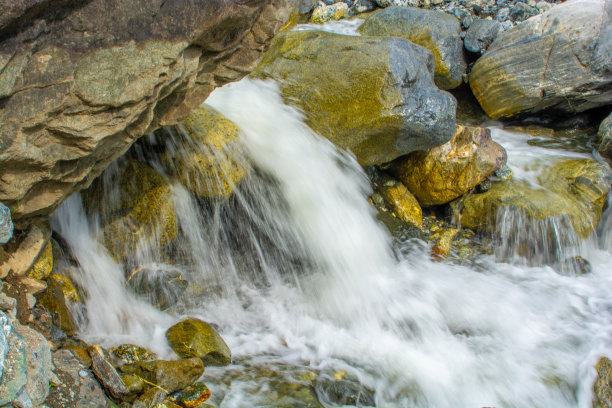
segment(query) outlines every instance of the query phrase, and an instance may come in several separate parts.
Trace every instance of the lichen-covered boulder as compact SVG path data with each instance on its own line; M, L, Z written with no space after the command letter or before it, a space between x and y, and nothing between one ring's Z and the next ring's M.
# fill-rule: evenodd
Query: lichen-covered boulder
M565 159L557 162L541 174L538 179L540 186L533 186L525 181L512 179L493 183L491 189L483 193L470 195L450 203L455 217L465 227L482 231L495 232L497 212L505 208L513 208L522 211L526 217L536 220L542 220L554 217L565 219L572 227L576 234L585 238L591 234L597 226L601 218L603 205L610 188L610 171L609 166L591 159Z
M482 54L487 50L500 33L504 31L502 24L496 20L476 19L470 25L466 33L464 40L464 46L466 50L473 53Z
M6 342L8 348L3 361L4 365L2 375L0 379L0 407L10 403L20 395L26 386L28 379L27 372L28 368L27 361L27 345L22 336L11 327L6 337ZM5 315L0 312L0 319ZM6 323L3 327L6 328Z
M141 241L148 244L155 244L162 248L175 239L178 233L177 219L170 184L150 167L133 159L127 159L120 167L118 171L112 172L109 179L100 178L87 190L83 194L88 212L100 215L100 221L104 244L114 258L119 261L126 259L130 254L134 254Z
M279 83L284 98L290 103L295 104L305 112L307 122L311 128L340 147L352 151L363 166L384 163L413 151L429 148L447 142L454 133L456 102L451 95L436 88L432 80L434 64L432 54L405 39L389 37L352 37L318 31L297 31L282 33L276 37L270 49L252 75L259 78L273 78Z
M245 166L244 148L240 134L240 129L232 122L220 113L208 105L204 105L194 111L182 122L182 126L174 126L172 130L172 137L176 138L172 152L166 152L163 156L163 162L178 178L185 186L199 196L206 198L213 198L226 199L232 194L236 185L247 173Z
M309 22L316 24L324 24L328 22L333 21L339 20L345 16L348 15L349 7L347 3L341 1L331 5L319 4L313 11L310 18Z
M40 280L44 280L52 273L54 260L53 255L52 241L49 241L28 273L28 277Z
M41 304L55 315L54 323L59 327L67 334L71 336L75 334L77 329L72 314L72 309L73 305L80 302L80 298L74 286L69 278L65 276L57 274L53 274L47 280L47 291L41 300Z
M441 11L402 7L389 7L370 16L358 29L359 34L370 36L393 36L406 38L412 42L426 48L432 52L435 60L435 75L434 79L437 86L442 89L452 89L458 87L463 81L463 76L466 72L467 66L463 49L463 41L460 36L461 30L460 22L456 17Z
M0 244L7 243L11 238L13 234L13 226L10 209L6 206L0 202Z
M46 218L65 198L85 187L138 138L161 126L176 123L204 101L213 89L226 83L240 79L254 68L272 38L289 18L293 6L287 0L172 0L117 0L111 4L106 0L71 1L59 0L12 0L3 2L0 20L0 98L2 102L0 113L0 200L11 209L16 227L23 228L37 218Z
M608 158L612 160L612 113L604 119L600 125L598 131L599 145L598 149L599 153Z
M593 408L608 408L612 407L612 361L606 357L601 357L595 366L598 376L593 386L593 390L595 397Z
M422 205L437 205L447 203L469 192L495 171L506 163L506 153L503 147L491 140L490 129L464 126L457 126L456 132L450 142L426 151L415 152L399 159L394 163L392 170Z
M483 56L476 61L470 74L470 85L474 94L487 114L494 119L539 113L567 115L612 103L612 0L570 0L554 7L548 12L531 18L501 33Z
M156 354L142 347L136 345L130 344L125 344L118 346L111 349L111 353L121 360L124 364L131 364L140 361L151 361L157 358Z
M393 213L399 219L418 228L422 228L422 210L417 200L406 187L402 182L394 182L386 183L380 187L380 192Z
M170 346L178 356L185 358L190 357L200 357L206 366L223 366L231 364L231 353L229 348L225 342L217 332L210 324L195 318L188 318L176 324L168 329L166 333L166 337Z
M27 377L27 383L19 399L31 402L35 406L41 405L45 400L49 392L49 381L51 373L52 361L50 346L46 338L41 334L27 326L15 324L13 329L22 336L26 345Z

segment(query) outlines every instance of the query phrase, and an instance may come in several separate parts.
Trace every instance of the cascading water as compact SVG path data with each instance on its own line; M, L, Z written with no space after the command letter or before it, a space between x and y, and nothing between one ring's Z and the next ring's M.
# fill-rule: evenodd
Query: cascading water
M230 199L222 202L203 201L192 196L186 188L173 180L172 194L181 229L175 245L180 261L167 266L178 268L191 285L168 314L160 312L125 289L125 271L97 244L95 220L84 215L79 198L68 200L54 216L54 229L66 240L80 266L75 277L86 291L88 323L81 328L84 340L112 345L129 341L148 346L169 357L162 338L166 328L186 314L216 323L232 351L234 364L227 368L207 368L205 380L213 392L214 404L223 407L286 406L317 406L303 394L286 396L287 384L302 384L304 393L315 377L317 399L329 406L333 403L326 381L334 377L350 379L367 397L352 402L383 407L461 408L484 407L589 407L597 357L612 353L608 343L612 330L610 233L602 233L603 247L587 247L593 273L579 277L558 274L550 267L496 262L495 257L483 255L470 267L431 261L427 244L417 240L392 242L367 201L368 181L355 161L309 130L298 111L283 104L275 84L245 80L216 90L207 102L242 128L246 156L253 166ZM524 147L516 141L505 143L516 175L537 170L520 163L521 155L512 154ZM155 245L141 248L139 261L165 265ZM565 155L561 151L541 151L535 154ZM153 159L150 165L163 172L161 164ZM601 223L611 223L609 214Z

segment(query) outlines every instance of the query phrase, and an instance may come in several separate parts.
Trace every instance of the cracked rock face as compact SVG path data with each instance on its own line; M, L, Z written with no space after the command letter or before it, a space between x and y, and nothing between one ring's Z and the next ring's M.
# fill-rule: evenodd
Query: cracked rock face
M272 38L289 17L291 10L286 0L91 0L78 2L71 0L0 0L0 200L11 208L16 227L21 228L36 218L45 218L66 198L74 192L87 186L111 162L127 150L136 139L160 126L177 122L202 103L214 88L241 78L253 69Z
M552 114L572 114L612 103L612 0L570 0L553 8L548 12L534 17L500 34L487 51L475 64L470 75L470 84L474 94L487 114L495 119L532 114L542 112Z

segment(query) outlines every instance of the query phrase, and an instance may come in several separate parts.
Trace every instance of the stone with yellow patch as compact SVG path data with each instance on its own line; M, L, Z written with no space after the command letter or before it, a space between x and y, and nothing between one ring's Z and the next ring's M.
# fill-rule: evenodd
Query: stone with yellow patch
M45 247L32 267L28 273L28 277L40 280L44 280L52 273L54 260L53 253L53 246L52 244L53 240L50 240Z
M69 278L63 275L53 274L47 280L47 291L41 300L41 304L55 314L55 323L70 336L76 334L76 326L72 314L72 305L80 302L80 298L77 291L72 282Z
M419 230L422 226L422 210L417 200L406 187L406 186L399 181L388 186L384 185L380 187L381 193L394 215L403 221L419 228Z

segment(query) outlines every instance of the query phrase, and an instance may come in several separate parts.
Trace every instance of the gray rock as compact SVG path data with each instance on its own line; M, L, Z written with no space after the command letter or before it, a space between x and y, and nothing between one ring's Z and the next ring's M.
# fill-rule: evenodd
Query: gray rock
M0 243L6 243L12 238L13 230L13 224L11 218L11 214L10 209L6 206L0 202Z
M415 0L375 0L377 5L380 7L384 8L396 6L401 7L413 7L418 6L419 2Z
M68 196L85 187L138 138L162 125L176 123L202 103L214 88L241 78L253 69L272 38L288 20L292 10L286 0L238 1L228 0L203 1L183 0L89 0L85 1L51 0L2 0L0 23L0 155L0 200L14 210L12 216L15 226L21 229L36 219L45 218Z
M316 131L340 147L352 151L362 165L385 163L412 151L426 149L449 141L454 133L456 102L451 95L436 88L432 80L434 64L431 52L404 39L392 37L352 37L315 31L301 31L280 33L253 76L276 79L286 100L299 106L306 114L307 123Z
M510 10L508 7L504 7L500 9L499 9L495 16L495 20L502 22L508 20L508 19L510 15Z
M377 8L377 3L373 0L358 0L354 2L353 6L351 6L351 10L355 13L363 13L371 11Z
M3 372L5 364L5 359L8 352L9 347L8 338L12 328L9 318L4 313L0 312L0 381L2 380Z
M22 336L26 344L27 374L28 381L25 388L22 393L24 401L30 401L35 406L42 404L45 400L49 391L49 378L51 373L52 363L50 346L46 338L36 331L26 326L15 324L14 330Z
M14 400L21 394L25 387L28 380L27 373L28 367L26 353L26 343L22 337L13 328L8 335L8 351L4 359L4 368L2 378L0 381L0 407Z
M95 375L103 386L107 393L116 400L122 400L127 398L130 394L125 384L111 363L105 358L104 353L101 347L96 345L87 348L92 360L92 369Z
M65 349L61 349L52 354L53 362L55 368L53 371L57 377L53 387L51 387L45 404L50 408L112 408L102 388L90 370L85 370L83 365L77 360L71 352ZM83 369L87 375L81 376L80 374Z
M483 54L503 30L502 24L495 20L475 19L472 23L467 31L464 41L464 46L468 52Z
M525 3L518 2L510 9L509 18L513 21L523 21L529 18L538 14L538 10L534 7L531 7Z
M405 38L430 50L434 54L435 68L435 75L434 79L437 86L442 89L452 89L460 86L467 66L463 49L463 42L460 36L461 28L459 20L455 17L440 11L398 7L390 7L372 15L357 29L362 35L373 36L393 36Z
M494 119L545 112L554 116L567 116L612 103L612 0L570 0L553 8L548 12L531 18L500 34L487 51L474 65L469 78L472 91L487 114Z
M598 132L599 144L598 150L600 154L612 160L612 113L604 119L600 125Z

